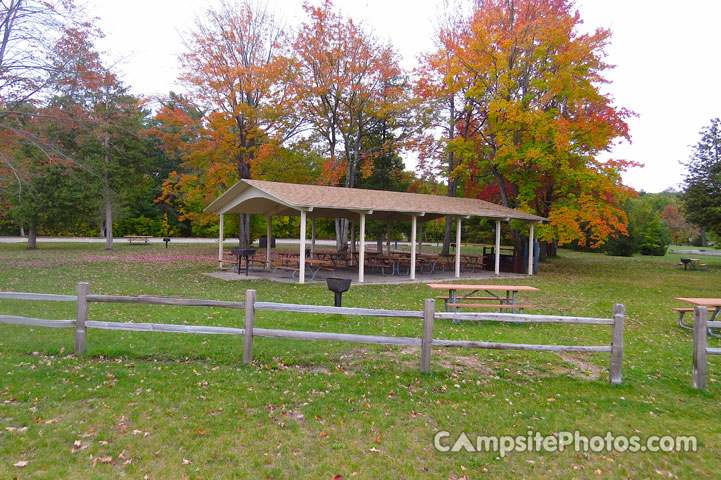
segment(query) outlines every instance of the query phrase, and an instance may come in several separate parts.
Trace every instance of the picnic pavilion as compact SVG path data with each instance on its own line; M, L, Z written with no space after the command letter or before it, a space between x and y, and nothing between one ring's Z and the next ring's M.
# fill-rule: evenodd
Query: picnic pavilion
M462 221L477 217L495 220L495 275L500 273L501 221L519 220L529 223L528 275L533 275L533 250L534 224L549 221L542 217L477 199L440 196L423 194L283 183L245 179L239 181L209 205L204 211L218 213L220 218L219 241L219 265L223 262L223 236L224 214L258 214L267 217L267 265L270 266L272 216L300 216L299 261L298 282L305 283L306 242L306 228L308 218L313 222L318 218L346 218L359 224L360 233L358 271L358 283L364 283L365 249L365 220L372 219L388 222L403 220L411 222L411 246L410 279L414 281L416 274L416 235L418 222L425 222L448 216L456 219L455 277L460 278L461 267ZM390 239L387 247L390 251Z

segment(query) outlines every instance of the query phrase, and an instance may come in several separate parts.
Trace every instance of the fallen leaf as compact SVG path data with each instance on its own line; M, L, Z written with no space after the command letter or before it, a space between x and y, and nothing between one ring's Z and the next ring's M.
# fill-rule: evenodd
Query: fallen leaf
M13 464L14 467L22 468L28 465L31 462L24 460L20 460Z
M185 465L192 465L193 463L191 461L184 458L183 457L182 464Z
M77 452L86 448L88 447L83 445L82 444L80 440L76 440L73 444L72 454L73 453L77 453Z

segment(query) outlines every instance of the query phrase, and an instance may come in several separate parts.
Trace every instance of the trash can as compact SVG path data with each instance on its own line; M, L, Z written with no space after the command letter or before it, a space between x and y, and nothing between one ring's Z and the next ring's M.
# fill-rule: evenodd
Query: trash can
M267 236L263 236L259 238L259 248L267 248ZM276 239L275 237L271 237L271 248L275 248L276 246Z

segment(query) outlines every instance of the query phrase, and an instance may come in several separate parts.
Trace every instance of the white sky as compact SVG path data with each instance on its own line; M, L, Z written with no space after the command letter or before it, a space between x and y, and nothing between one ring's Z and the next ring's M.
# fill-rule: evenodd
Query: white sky
M614 148L609 157L643 162L646 167L634 169L624 175L624 182L638 190L658 192L670 187L678 189L685 170L679 162L688 160L691 145L698 143L700 130L721 113L721 90L718 86L721 70L717 50L721 43L721 30L717 24L721 14L721 0L576 0L585 28L608 27L613 33L606 60L617 67L606 75L613 83L605 88L614 97L616 105L633 111L639 116L628 120L633 143L624 142ZM194 0L85 0L88 14L99 17L99 25L107 37L98 45L117 61L124 80L134 93L149 96L183 91L177 83L177 56L184 51L180 34L189 29L195 17L203 12L209 2ZM389 40L401 54L406 68L412 68L419 53L432 49L435 19L443 0L335 0L335 4L348 16L369 26L380 39ZM302 0L269 0L271 7L281 14L287 24L298 25L303 17Z

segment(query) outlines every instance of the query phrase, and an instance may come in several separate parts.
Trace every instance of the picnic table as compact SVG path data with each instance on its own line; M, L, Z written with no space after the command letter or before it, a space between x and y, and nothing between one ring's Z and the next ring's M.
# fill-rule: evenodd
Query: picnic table
M706 264L700 264L700 259L696 258L680 258L680 260L679 265L683 265L684 266L684 270L688 270L689 268L692 270L696 270L697 268L702 266L706 266Z
M471 271L475 273L475 268L478 267L483 271L484 263L484 259L483 255L472 255L462 254L461 256L462 262L462 266L469 267L471 268Z
M437 267L442 268L445 272L445 267L443 263L438 262L444 258L439 255L433 254L421 254L417 256L418 263L421 267L421 273L423 273L423 267L427 266L429 270L428 273L435 273Z
M448 290L448 297L437 297L445 301L445 311L452 309L456 312L460 311L460 308L497 308L502 312L516 312L516 310L522 312L524 308L532 308L532 305L522 305L517 303L517 296L518 292L523 292L540 291L538 288L529 286L503 285L484 285L462 284L427 284L428 287L438 290ZM483 300L494 301L498 303L462 303L466 300ZM479 291L485 292L488 296L474 296ZM459 295L459 292L466 292L465 295Z
M721 311L721 298L704 298L682 297L677 297L674 299L698 306L703 306L713 310L708 321L714 321ZM679 312L679 325L683 328L694 330L692 327L683 323L683 319L684 313L692 311L694 310L691 308L674 308L674 311ZM721 337L721 336L713 332L711 328L706 329L710 335L717 337Z
M334 267L332 262L328 260L305 258L305 267L311 274L311 281L316 280L316 276L321 270L328 271L333 271ZM290 255L286 255L281 261L281 264L276 266L273 272L274 275L279 270L291 271L291 278L295 279L300 269L300 260L299 255L294 256Z
M346 252L342 252L340 253L336 252L318 251L320 252L315 252L315 256L322 260L329 260L332 264L334 268L340 268L340 261L344 261L347 265L347 259L348 257Z
M128 240L129 244L132 244L134 240L135 241L143 241L146 245L150 239L154 237L153 236L145 235L127 235L123 238L126 238Z

